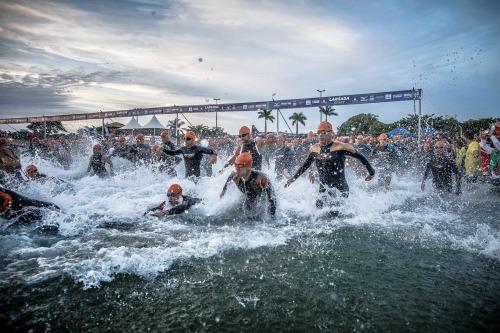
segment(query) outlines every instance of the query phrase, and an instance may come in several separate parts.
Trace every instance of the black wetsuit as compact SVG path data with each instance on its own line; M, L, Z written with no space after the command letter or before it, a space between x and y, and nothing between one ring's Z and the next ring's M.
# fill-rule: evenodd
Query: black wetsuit
M168 211L168 215L175 215L183 213L188 210L193 206L199 203L203 200L199 198L195 198L184 195L182 195L183 200L181 204L174 206L171 208L166 211ZM163 202L158 206L151 209L146 212L147 215L147 213L159 210L164 210L166 204L168 203L166 202L167 201Z
M151 148L148 144L142 143L137 143L139 144L132 145L130 149L130 151L133 157L133 161L135 162L144 161L150 160L152 155L151 152Z
M286 171L291 174L294 161L294 153L288 146L284 146L277 149L275 153L276 157L275 158L275 171L278 179L280 179L284 176L284 172Z
M108 173L105 167L105 162L101 153L95 153L91 156L90 161L90 167L93 172L100 177L104 177L108 175Z
M423 181L427 179L430 173L432 173L432 177L434 188L440 191L452 192L452 174L455 174L456 178L456 184L457 188L456 193L460 193L461 189L461 174L459 170L454 161L444 156L440 157L433 156L428 162L425 169Z
M258 201L261 197L263 191L265 191L269 202L268 209L269 214L274 217L276 212L276 200L274 190L269 182L268 177L258 171L252 170L249 179L246 181L240 178L236 178L234 174L231 174L224 185L223 192L225 192L230 182L234 181L239 190L245 195L244 207L248 213L256 210ZM256 181L260 173L262 176L260 182Z
M373 162L379 171L382 171L378 177L379 184L387 188L389 187L392 180L392 174L400 169L400 167L402 164L400 156L399 156L397 147L393 144L386 144L382 145L379 145L374 148L371 153L371 156L373 156Z
M131 159L131 147L127 145L119 145L115 147L113 152L111 155L111 156L115 156L126 159Z
M182 154L184 159L185 165L185 174L186 178L191 176L200 177L200 167L203 154L216 155L212 149L196 145L189 147L184 146L175 150L171 150L166 148L162 149L165 154L173 156Z
M258 149L256 144L255 141L251 141L248 143L243 143L240 147L240 154L244 152L250 152L252 156L253 166L251 167L255 170L261 170L262 166L262 156Z
M335 196L335 192L333 192L329 189L334 188L340 191L343 197L348 197L349 193L349 188L345 176L345 158L348 156L358 159L367 169L370 175L374 175L375 171L366 158L362 155L358 153L345 150L341 150L331 151L333 142L325 146L322 146L318 144L311 147L308 157L292 178L296 179L301 175L315 162L318 171L320 184L320 193L325 193L331 196ZM324 203L322 199L318 199L316 203L317 207L322 208Z
M28 198L6 188L0 187L0 191L6 194L11 197L12 201L11 206L0 210L0 217L8 219L21 218L18 222L30 222L37 219L41 218L41 214L39 211L29 210L22 210L25 208L46 208L59 209L59 207L51 203L46 202Z

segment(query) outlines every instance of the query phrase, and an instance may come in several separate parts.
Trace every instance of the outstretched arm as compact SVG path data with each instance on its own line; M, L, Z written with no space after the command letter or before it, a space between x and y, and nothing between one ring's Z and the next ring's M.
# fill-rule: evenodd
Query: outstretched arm
M182 154L182 150L180 149L172 150L168 149L165 147L164 146L163 151L164 153L168 155L173 156Z
M220 198L222 198L225 194L228 186L231 181L233 181L234 177L234 172L233 174L232 172L228 178L225 183L222 191L220 195Z
M314 157L316 153L309 153L308 157L295 173L287 182L284 187L288 187L292 183L299 177L310 167L314 160Z
M352 152L348 151L345 151L345 155L350 156L360 161L365 167L369 173L369 174L372 178L375 174L375 171L368 160L361 154L356 151Z

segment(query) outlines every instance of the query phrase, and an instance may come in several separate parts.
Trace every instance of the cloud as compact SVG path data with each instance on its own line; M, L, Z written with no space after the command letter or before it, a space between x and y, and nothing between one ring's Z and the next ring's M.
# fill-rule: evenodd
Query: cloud
M74 1L0 2L0 93L4 93L8 103L17 114L40 114L50 109L54 112L107 110L177 104L205 103L206 99L218 97L224 102L268 99L274 91L278 98L316 96L316 89L325 88L330 95L410 88L414 85L424 88L425 109L445 113L451 108L460 115L469 116L471 108L461 96L473 91L473 100L477 102L481 91L487 91L486 86L498 85L496 60L500 52L497 40L499 22L483 1L473 5L467 2L439 3L389 0L372 3L313 1L218 1L212 0L140 1ZM381 120L387 121L405 109L405 105L373 105L366 109L382 115ZM224 113L225 125L234 131L245 118L248 123L256 122L255 116L243 113L233 116ZM481 114L493 112L495 103L490 96L483 96ZM346 115L366 108L347 107L340 110L339 122L346 119ZM30 89L36 89L38 102L32 103L24 98ZM315 110L307 110L311 125L319 119ZM199 115L196 120L212 122L213 115ZM31 104L40 105L37 111Z

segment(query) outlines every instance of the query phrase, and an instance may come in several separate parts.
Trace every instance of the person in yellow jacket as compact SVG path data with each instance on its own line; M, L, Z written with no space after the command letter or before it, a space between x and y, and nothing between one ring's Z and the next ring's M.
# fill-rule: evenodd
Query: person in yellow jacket
M480 147L479 142L474 139L474 133L469 132L464 135L468 143L467 152L466 150L464 165L465 163L465 171L468 181L475 181L477 177L481 175L480 151Z

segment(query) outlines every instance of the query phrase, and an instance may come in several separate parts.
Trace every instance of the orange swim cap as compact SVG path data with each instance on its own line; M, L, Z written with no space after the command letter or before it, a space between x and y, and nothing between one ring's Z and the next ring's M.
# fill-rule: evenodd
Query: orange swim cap
M387 134L383 133L381 133L378 138L378 140L384 141L388 140L388 138Z
M252 167L253 163L253 161L251 153L247 152L243 152L237 156L234 163L236 167Z
M165 130L161 132L160 135L162 138L168 138L169 136L169 135L168 131Z
M103 147L99 144L95 144L93 147L93 149L97 149L101 150L102 148Z
M26 175L27 174L29 176L37 172L38 170L36 166L32 164L31 164L29 165L25 168Z
M151 148L153 153L156 153L160 151L160 146L156 144L154 144Z
M251 131L250 130L247 126L242 126L239 130L239 135L250 134Z
M175 183L170 185L167 191L167 195L170 194L174 194L178 195L182 194L182 187L178 184Z
M118 140L121 144L122 143L126 141L126 140L124 136L120 136Z
M136 136L136 140L143 140L144 138L144 134L140 133Z
M185 138L189 138L193 140L197 139L196 138L196 134L192 131L187 131L184 136Z
M445 141L441 140L439 140L435 142L434 146L437 147L444 147L446 145Z
M13 201L11 196L7 193L3 192L0 192L0 198L1 202L0 205L0 209L4 210L5 209L9 208Z
M329 132L333 132L332 124L331 123L326 121L322 121L318 126L317 131L318 132L324 131Z

